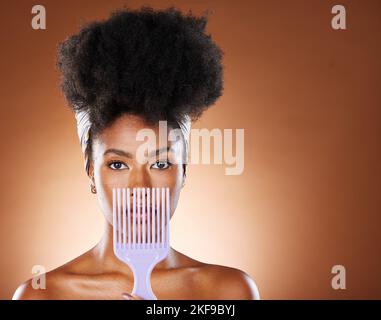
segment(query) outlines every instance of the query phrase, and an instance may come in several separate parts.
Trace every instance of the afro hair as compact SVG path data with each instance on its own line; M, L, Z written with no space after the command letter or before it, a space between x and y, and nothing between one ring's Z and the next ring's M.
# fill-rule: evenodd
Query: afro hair
M125 8L114 11L107 20L87 23L75 34L64 40L58 47L57 65L62 74L61 87L68 103L74 111L88 111L92 125L91 133L92 137L109 125L119 116L126 113L142 116L147 122L156 122L160 120L177 121L187 115L194 121L221 96L223 88L223 67L221 61L224 53L205 32L207 21L206 15L199 17L192 15L191 11L185 15L173 7L161 10L154 10L150 7L145 6L136 10Z

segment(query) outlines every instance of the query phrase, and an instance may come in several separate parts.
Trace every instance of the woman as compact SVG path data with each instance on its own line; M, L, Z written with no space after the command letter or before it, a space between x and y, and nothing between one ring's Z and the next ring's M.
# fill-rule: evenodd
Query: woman
M104 233L98 244L87 252L62 266L46 273L46 290L33 290L30 280L19 286L13 299L141 299L129 294L132 290L134 281L132 272L128 266L116 258L113 252L112 233L112 197L111 186L121 185L131 187L170 187L171 217L175 211L180 192L185 183L190 122L197 120L205 109L212 105L222 93L223 83L222 51L205 32L207 16L196 17L189 13L185 15L174 8L156 11L149 7L144 7L138 10L123 9L115 12L105 21L90 23L60 44L58 52L58 66L62 74L62 89L68 103L75 113L80 141L85 157L85 167L91 186L91 191L96 195L105 219ZM243 271L233 268L199 262L171 248L168 257L155 266L151 276L152 288L158 299L258 299L259 295L253 280ZM159 137L159 120L166 120L170 129L181 129L181 141L173 141L167 137L168 152L157 152L143 162L137 160L137 151L141 143L136 138L141 129L151 129Z

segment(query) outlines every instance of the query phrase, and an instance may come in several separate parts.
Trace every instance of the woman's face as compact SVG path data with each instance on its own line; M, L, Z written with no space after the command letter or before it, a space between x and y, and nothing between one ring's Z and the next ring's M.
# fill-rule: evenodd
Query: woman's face
M99 203L107 221L112 225L112 188L116 187L123 188L129 188L140 187L144 188L161 187L168 187L170 191L170 198L171 218L175 210L179 197L180 191L184 184L185 180L185 174L183 166L181 162L183 149L181 141L171 142L166 135L166 142L169 149L168 153L162 152L156 152L150 156L143 162L137 159L138 149L145 141L137 141L136 137L139 130L144 129L150 129L155 133L156 139L152 147L155 151L164 149L160 147L159 132L159 126L147 125L141 117L130 115L122 115L110 126L103 130L99 136L93 142L93 161L91 161L89 173L93 184L95 184Z

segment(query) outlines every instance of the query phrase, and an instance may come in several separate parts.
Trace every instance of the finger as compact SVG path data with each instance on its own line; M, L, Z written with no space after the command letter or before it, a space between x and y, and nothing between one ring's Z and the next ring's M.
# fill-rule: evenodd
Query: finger
M132 300L132 296L130 294L126 293L122 293L122 298L125 300Z
M123 299L128 300L144 300L144 299L136 295L131 294L127 293L123 293L122 295Z

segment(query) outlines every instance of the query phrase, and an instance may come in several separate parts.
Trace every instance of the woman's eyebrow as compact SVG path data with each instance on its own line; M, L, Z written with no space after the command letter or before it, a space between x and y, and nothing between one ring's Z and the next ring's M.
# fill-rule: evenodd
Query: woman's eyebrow
M123 156L129 158L134 158L132 153L121 150L120 149L110 148L105 151L103 155L105 156L106 154L111 153L118 154L116 155ZM172 148L168 146L169 147L158 149L150 153L148 157L151 157L156 156L165 151L169 152Z
M165 151L168 152L171 150L173 150L172 148L168 146L169 147L163 147L165 148L158 149L152 152L147 156L149 157L157 156L161 153Z
M133 158L133 157L132 153L128 152L118 149L110 148L105 151L103 155L105 156L106 154L111 153L118 154L116 155L123 156L129 158Z

